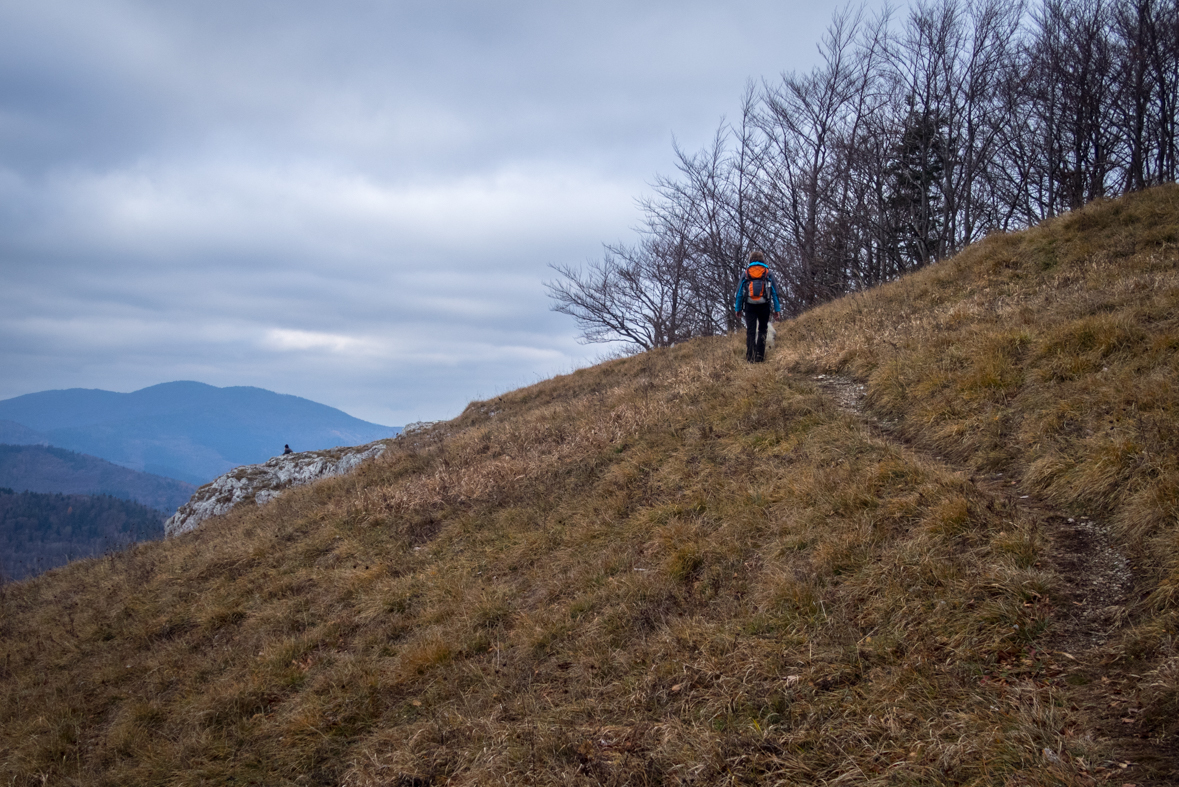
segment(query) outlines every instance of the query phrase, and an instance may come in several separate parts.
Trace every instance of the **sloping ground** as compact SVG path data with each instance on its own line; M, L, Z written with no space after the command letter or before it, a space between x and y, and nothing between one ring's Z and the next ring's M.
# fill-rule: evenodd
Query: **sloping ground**
M893 287L843 301L784 325L770 363L750 367L733 337L699 342L604 364L471 406L459 419L399 440L353 474L287 492L266 506L244 506L187 534L4 588L0 613L0 777L12 784L1000 784L1173 783L1171 709L1177 705L1173 607L1176 467L1175 410L1178 192L1169 189L1090 209L1013 238L998 238ZM1085 620L1065 611L1086 601L1059 569L1064 555L1102 554L1081 544L1069 554L1048 527L1058 511L1108 529L1110 553L1130 555L1133 589L1101 637L1083 638ZM855 376L867 386L863 414L823 390L818 375ZM1111 736L1097 706L1110 697L1135 734ZM1019 509L1031 501L1048 507L1044 518ZM1119 414L1094 409L1115 396Z
M787 363L800 370L855 376L867 390L867 418L891 434L970 473L982 490L1008 499L1044 539L1043 562L1057 574L1052 633L1045 641L1067 653L1069 697L1081 723L1125 755L1133 754L1162 783L1179 783L1175 770L1179 669L1175 640L1179 570L1179 257L1179 188L1170 186L1117 201L1097 204L1022 234L988 239L946 263L863 297L847 299L790 324Z

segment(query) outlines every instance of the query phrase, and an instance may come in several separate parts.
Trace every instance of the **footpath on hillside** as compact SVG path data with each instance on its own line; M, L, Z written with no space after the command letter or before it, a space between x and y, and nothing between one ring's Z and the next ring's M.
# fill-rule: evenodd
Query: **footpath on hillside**
M1128 604L1134 593L1134 578L1129 559L1119 551L1106 525L1085 516L1070 516L1043 502L1023 487L1019 479L999 473L979 475L900 436L894 422L878 418L865 407L866 385L847 376L823 374L810 376L812 381L845 412L851 413L882 439L902 443L905 447L967 476L975 486L1034 527L1044 540L1043 560L1059 580L1060 593L1052 612L1054 625L1045 652L1040 654L1058 676L1057 686L1094 737L1113 755L1104 762L1094 763L1093 776L1099 781L1136 787L1179 784L1179 754L1151 737L1139 718L1142 708L1135 698L1136 676L1113 664L1105 645L1129 620ZM1057 753L1045 750L1045 757L1059 757Z

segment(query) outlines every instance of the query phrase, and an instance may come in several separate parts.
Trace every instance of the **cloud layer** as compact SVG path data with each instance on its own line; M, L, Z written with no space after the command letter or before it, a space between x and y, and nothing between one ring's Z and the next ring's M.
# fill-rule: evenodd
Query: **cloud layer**
M577 344L571 320L551 312L542 287L549 265L596 257L602 242L626 238L639 217L633 202L656 173L670 169L672 134L690 147L704 142L749 79L807 66L834 4L811 4L805 11L776 2L600 3L579 7L537 2L140 2L47 0L37 3L0 3L0 282L0 399L49 388L91 387L125 391L176 379L261 387L311 398L386 425L454 416L469 401L583 365L602 350Z

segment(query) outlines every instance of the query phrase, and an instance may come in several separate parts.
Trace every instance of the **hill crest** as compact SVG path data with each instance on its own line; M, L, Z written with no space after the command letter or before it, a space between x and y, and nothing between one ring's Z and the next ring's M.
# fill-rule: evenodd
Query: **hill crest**
M899 282L827 305L782 325L768 363L748 366L736 337L707 338L602 364L470 405L460 417L391 441L382 456L351 474L290 491L264 506L242 506L190 533L5 588L0 626L1 775L19 783L88 778L92 783L443 784L717 784L730 783L1091 784L1112 775L1144 785L1175 783L1179 652L1179 520L1179 188L1167 187L1092 206L1020 234L993 237ZM1086 596L1063 557L1102 553L1126 557L1126 586ZM828 389L831 376L864 386L858 412Z

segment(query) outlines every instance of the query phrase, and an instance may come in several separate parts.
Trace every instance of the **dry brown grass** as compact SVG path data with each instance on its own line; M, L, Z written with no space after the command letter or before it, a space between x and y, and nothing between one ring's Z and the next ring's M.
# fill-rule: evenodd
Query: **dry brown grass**
M245 507L186 536L70 566L0 592L0 778L11 785L397 784L1091 784L1114 755L1077 710L1060 656L1047 652L1059 579L1044 562L1044 536L1023 516L977 484L970 472L1008 472L1060 505L1110 517L1150 566L1156 588L1109 651L1146 665L1141 691L1148 715L1179 705L1172 633L1175 509L1176 234L1179 192L1169 189L1090 209L1019 236L996 238L899 284L830 305L783 327L771 363L751 368L733 338L703 341L610 362L472 405L458 419L408 436L355 475L295 490L263 508ZM870 381L872 404L911 444L880 435L816 390L809 371L847 371Z
M1179 519L1179 188L1168 186L1113 202L1097 203L1023 233L989 238L950 261L863 296L850 298L801 318L790 327L790 363L798 368L848 371L869 382L871 404L899 422L905 435L976 470L1007 472L1062 508L1109 518L1140 560L1179 579L1174 542Z

